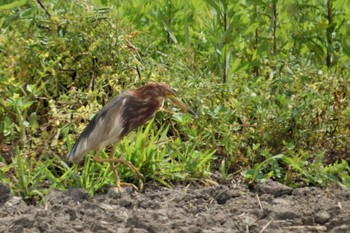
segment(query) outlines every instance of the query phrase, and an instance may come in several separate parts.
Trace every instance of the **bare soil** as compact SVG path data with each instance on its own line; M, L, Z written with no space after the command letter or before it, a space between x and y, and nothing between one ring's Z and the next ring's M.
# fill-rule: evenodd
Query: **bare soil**
M171 232L196 233L227 232L252 233L267 232L271 233L280 232L326 232L341 233L350 232L350 190L337 189L326 191L313 187L308 187L293 189L276 182L270 181L255 186L254 190L250 190L246 185L235 183L210 187L178 186L172 189L161 187L148 187L144 193L136 193L127 190L121 194L111 192L90 197L85 190L75 189L64 191L52 191L46 196L46 200L34 205L28 205L20 197L10 196L8 186L0 184L0 232L113 232L124 233Z

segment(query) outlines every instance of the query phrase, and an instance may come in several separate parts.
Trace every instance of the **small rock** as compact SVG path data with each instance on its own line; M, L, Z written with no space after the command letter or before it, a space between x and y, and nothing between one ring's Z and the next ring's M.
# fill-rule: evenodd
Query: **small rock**
M204 233L206 229L201 229L200 227L196 226L180 226L176 228L176 231L179 233ZM211 232L213 232L212 230Z
M263 202L270 203L274 201L274 197L269 194L261 194L260 196L259 194L260 201Z
M347 225L343 224L343 225L335 227L330 231L328 232L333 233L348 233L349 231L349 225Z
M300 214L297 213L291 210L287 210L287 209L285 210L280 210L280 211L273 214L275 219L282 220L291 220L296 219L300 217Z
M238 217L238 218L242 224L244 224L246 226L251 226L255 224L257 220L256 216L252 215L250 215L246 214L248 215L243 215Z
M269 194L274 196L275 197L279 197L285 195L290 195L293 191L293 189L278 182L272 181L268 181L266 182L257 184L255 187L255 189L259 192L263 194Z
M214 197L216 200L218 204L226 204L227 201L232 198L236 198L240 196L241 196L241 194L235 190L233 190L225 188L220 188L222 189L219 189Z
M113 211L115 207L114 207L111 205L105 203L101 203L99 204L100 208L101 208L106 211Z
M155 220L156 222L164 224L168 222L169 220L169 219L165 211L163 210L159 210L159 211L152 213L152 217L154 221Z
M47 194L46 199L47 203L51 204L49 205L53 205L62 204L60 203L66 202L68 203L69 199L68 201L69 198L65 198L68 196L64 194L65 193L61 191L56 189L53 189ZM67 192L66 190L65 192ZM67 203L63 203L65 204ZM65 200L66 199L68 200Z
M341 209L339 206L334 206L330 207L328 210L327 208L327 214L328 212L331 216L335 216L341 213L342 210Z
M277 198L272 201L272 205L279 205L277 206L281 208L279 209L289 209L296 204L291 200L286 199L282 198Z
M225 228L215 227L214 227L207 229L203 229L203 231L199 231L199 232L208 233L213 233L211 232L220 233L226 233L229 231ZM240 231L234 229L230 229L230 231L228 232L233 233L239 233Z
M125 224L126 227L138 228L143 229L147 229L147 231L152 233L159 232L170 232L170 228L167 225L167 224L157 222L151 219L148 212L147 211L145 212L135 212L135 215L128 218Z
M23 229L24 228L28 228L26 229L32 228L34 224L34 220L27 217L21 217L19 218L13 222L13 224L19 226Z
M108 197L111 198L119 198L126 195L129 196L131 196L134 192L134 190L132 186L128 186L121 188L121 190L120 191L117 187L113 186L114 187L109 188L107 194Z
M230 194L232 198L237 198L242 196L242 191L238 190L230 190Z
M107 226L103 226L105 225L101 222L98 222L96 221L92 223L90 227L91 231L94 232L102 232L100 233L105 232L105 233L107 232L111 232L111 233L113 232L109 230Z
M22 203L24 203L23 199L21 197L15 196L11 198L6 202L7 207L8 206L18 206Z
M80 232L84 230L85 225L83 224L75 224L72 229L73 229ZM118 230L117 232L119 232Z
M314 220L313 216L303 216L302 219L302 224L305 225L314 225Z
M331 217L329 213L325 211L324 212L320 212L315 215L315 222L321 225L323 225L328 222Z
M122 194L121 193L117 187L113 187L109 189L108 188L107 196L110 198L115 198L113 199L120 198Z
M74 201L81 203L89 198L89 194L86 190L82 189L72 188L73 189L69 189L66 191L64 193L71 197Z
M323 192L320 188L314 187L303 187L301 188L297 188L292 191L292 195L297 196L320 196Z
M0 204L5 203L8 199L10 195L10 187L8 185L1 183L0 184Z
M160 208L160 204L158 202L150 201L143 201L139 203L139 207L143 208L144 209L158 209Z
M73 220L77 219L77 215L76 211L72 208L68 208L68 209L64 211L70 216L70 221L75 221Z
M228 192L230 191L225 191L221 193L220 192L218 196L216 196L217 203L220 204L225 204L227 201L228 200L232 197L231 196Z
M118 228L116 232L121 233L148 233L148 231L144 229L134 228Z
M122 196L122 198L120 200L119 205L128 209L130 209L134 207L135 205L135 200L131 198L126 196Z

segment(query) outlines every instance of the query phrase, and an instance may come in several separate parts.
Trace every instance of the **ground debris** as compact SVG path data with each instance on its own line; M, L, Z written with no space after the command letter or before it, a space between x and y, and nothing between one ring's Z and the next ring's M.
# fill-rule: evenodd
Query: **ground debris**
M128 232L132 233L163 232L241 232L257 233L264 232L274 233L281 232L350 232L350 201L348 191L339 189L327 192L315 187L305 187L298 189L291 189L275 182L268 182L257 186L256 191L252 191L243 184L220 185L208 187L177 186L173 189L161 187L150 187L143 193L124 192L119 195L99 194L91 198L85 190L75 189L64 191L54 190L48 194L44 201L35 205L28 205L21 198L11 196L4 198L4 202L0 206L0 232Z

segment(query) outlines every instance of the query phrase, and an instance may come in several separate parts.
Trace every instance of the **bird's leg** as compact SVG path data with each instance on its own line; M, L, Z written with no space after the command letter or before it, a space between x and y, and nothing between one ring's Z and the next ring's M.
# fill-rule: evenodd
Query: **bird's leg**
M115 184L118 189L119 192L121 192L121 185L118 173L117 173L115 164L112 162L110 162L111 169L113 173L115 180ZM94 161L101 163L106 162L105 160L100 157L98 157L98 154L102 155L102 151L100 151L100 152L96 154L93 158ZM113 154L108 156L111 156L109 157L113 156Z
M135 185L127 183L121 183L117 172L116 169L115 162L128 166L135 175L142 179L143 179L143 176L138 170L131 162L124 160L120 158L115 158L113 157L116 150L116 146L113 147L113 152L110 154L108 159L100 158L99 159L96 155L93 159L94 159L94 161L101 163L106 162L110 163L111 167L112 170L115 178L115 182L117 187L120 192L121 190L121 186L132 186L135 190L139 190L138 189Z
M114 175L116 187L117 187L119 192L121 193L121 185L118 173L116 170L116 167L114 163L112 162L110 162L110 165Z
M116 150L116 146L114 146L113 149L113 153L111 153L108 159L100 158L96 157L92 158L97 162L104 163L102 162L114 163L116 162L124 165L129 167L135 175L142 179L143 179L143 176L134 165L130 162L120 158L114 158L113 156Z

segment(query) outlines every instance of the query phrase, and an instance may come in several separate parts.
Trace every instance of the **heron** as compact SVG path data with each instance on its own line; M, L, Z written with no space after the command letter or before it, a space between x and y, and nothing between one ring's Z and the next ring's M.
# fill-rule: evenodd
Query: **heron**
M118 143L128 134L151 119L159 110L164 100L168 100L184 111L196 116L195 112L184 103L177 98L175 90L169 86L163 83L152 83L133 90L127 90L113 98L105 105L97 113L87 125L70 151L67 156L67 162L79 162L91 151L98 151L93 158L94 161L101 163L109 163L114 176L116 186L121 193L121 186L131 186L137 189L135 185L126 183L121 183L116 168L115 163L117 163L128 166L134 174L140 178L144 177L132 163L119 157L114 157ZM101 150L109 145L113 145L112 153L109 154L109 158L100 158Z

